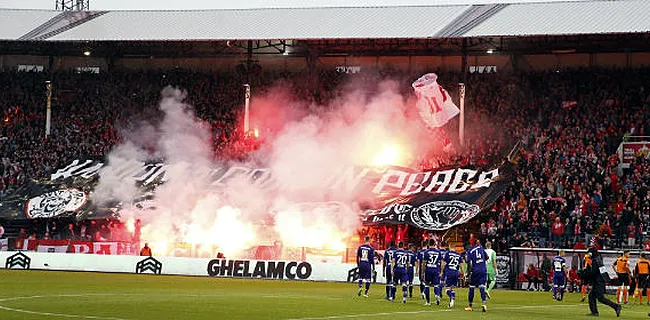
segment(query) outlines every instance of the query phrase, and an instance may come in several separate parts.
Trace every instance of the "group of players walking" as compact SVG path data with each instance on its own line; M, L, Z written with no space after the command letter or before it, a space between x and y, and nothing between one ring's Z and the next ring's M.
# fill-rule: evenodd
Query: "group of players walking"
M395 302L397 287L402 286L402 302L406 303L408 297L412 297L413 293L414 277L417 273L420 280L420 293L426 305L431 305L431 289L433 289L435 303L439 305L443 295L442 290L446 288L445 294L450 298L448 307L452 308L455 303L456 295L455 288L458 287L461 274L469 275L469 281L468 306L464 309L472 312L475 287L479 288L482 303L481 308L483 312L487 312L487 305L486 300L490 297L489 292L494 286L496 282L496 253L492 250L489 241L486 245L487 249L483 249L479 242L466 251L464 257L453 248L444 243L439 246L431 239L422 243L421 249L416 251L412 244L406 249L401 241L396 248L394 242L389 243L389 248L385 250L383 264L383 273L386 280L386 299ZM374 250L369 243L370 238L366 237L366 243L360 246L357 251L357 263L359 271L359 288L358 295L367 297L374 268ZM467 266L463 271L463 260ZM363 287L365 282L365 292Z
M448 307L453 309L456 297L455 289L458 285L462 275L469 276L468 306L464 309L472 312L475 288L479 288L482 303L481 308L483 312L487 312L487 301L490 297L490 293L496 282L496 255L488 241L484 250L479 242L466 250L464 255L459 254L454 248L443 243L438 247L433 240L423 241L421 249L416 251L412 244L406 249L401 241L396 247L392 241L384 254L383 265L383 274L386 279L386 299L395 302L397 287L402 286L402 302L406 303L408 298L413 296L414 280L416 273L420 280L420 293L427 306L431 304L431 289L433 289L435 303L439 305L443 296L443 287L449 299ZM582 293L584 302L586 286L590 285L589 304L591 315L598 315L596 300L613 308L617 316L621 315L621 302L628 303L630 281L641 304L644 292L650 303L650 262L646 257L645 253L641 253L639 261L636 263L633 274L629 268L629 252L625 251L623 255L617 259L612 266L621 284L617 291L617 304L604 297L606 283L609 281L599 253L594 248L590 248L585 256L584 265L579 274L583 281ZM359 271L358 294L367 297L375 267L375 251L370 244L370 237L365 237L365 243L357 249L357 263ZM553 276L553 300L563 301L568 277L568 273L563 250L552 260Z

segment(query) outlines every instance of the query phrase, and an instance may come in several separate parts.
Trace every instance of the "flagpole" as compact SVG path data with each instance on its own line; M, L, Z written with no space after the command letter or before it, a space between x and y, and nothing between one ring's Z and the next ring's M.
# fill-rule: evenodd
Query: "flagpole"
M52 85L51 81L46 81L46 114L45 133L45 137L49 136L51 132L51 105L52 89Z
M459 83L460 106L460 115L459 120L460 118L459 129L459 136L460 146L463 147L465 146L464 139L464 118L465 96L465 84L463 83Z
M250 88L250 84L244 84L245 90L245 100L244 121L244 135L248 135L249 129L249 113L250 99L251 93Z

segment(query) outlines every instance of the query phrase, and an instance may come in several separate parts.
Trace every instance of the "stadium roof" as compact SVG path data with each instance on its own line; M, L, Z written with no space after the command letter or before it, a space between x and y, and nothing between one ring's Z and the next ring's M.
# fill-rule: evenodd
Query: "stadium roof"
M0 9L1 29L0 40L101 41L154 41L292 39L299 40L328 39L449 38L500 36L567 35L595 34L650 33L650 6L646 0L596 1L471 5L371 7L283 8L227 10L160 11L110 11L68 12Z
M60 12L43 10L5 10L0 10L0 39L9 39L14 40L19 38L33 29L60 14Z

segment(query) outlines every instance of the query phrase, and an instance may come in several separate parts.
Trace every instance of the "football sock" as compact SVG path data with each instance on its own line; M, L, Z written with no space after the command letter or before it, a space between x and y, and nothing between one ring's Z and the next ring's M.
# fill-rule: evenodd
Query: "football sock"
M474 286L470 286L469 288L468 295L468 304L471 308L473 302L474 294L475 287Z
M367 295L371 284L370 281L367 281L365 285L365 292Z
M424 289L425 298L427 303L430 303L430 289L427 285Z
M480 285L482 286L479 286L480 293L482 301L482 304L485 305L486 303L486 293L485 289L486 289L484 285Z

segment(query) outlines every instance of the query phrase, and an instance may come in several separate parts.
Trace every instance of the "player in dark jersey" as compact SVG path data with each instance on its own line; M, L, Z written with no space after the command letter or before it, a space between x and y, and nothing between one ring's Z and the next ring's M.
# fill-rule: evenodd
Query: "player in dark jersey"
M400 241L398 244L398 248L394 255L391 263L393 278L393 282L395 286L401 285L402 289L403 297L402 302L406 304L407 298L408 277L407 273L410 263L408 251L404 250L404 244ZM393 292L393 297L392 301L394 301L395 296L395 292Z
M429 239L429 248L425 251L424 256L423 265L426 284L425 291L425 297L426 301L425 305L430 305L430 291L433 287L436 304L439 304L440 300L440 294L438 291L440 280L440 273L441 257L439 249L435 248L435 243L433 239Z
M390 240L389 248L385 250L384 254L383 267L383 273L386 280L386 295L385 300L395 300L393 295L394 291L393 289L394 287L392 275L392 262L394 255L397 250L395 247L395 242Z
M466 253L466 257L465 259L468 265L468 273L471 269L471 280L468 295L468 307L464 309L467 311L473 311L472 306L475 288L479 287L482 303L482 311L487 313L486 298L486 290L487 270L486 263L487 255L477 239L475 246L469 248L469 249Z
M418 252L417 257L416 270L418 275L420 291L422 299L425 299L425 288L424 269L422 266L422 264L424 260L424 252L429 248L428 246L428 242L427 240L423 240L421 244L420 250Z
M552 261L553 273L553 299L558 301L562 301L567 281L567 276L568 274L566 266L566 261L564 257L564 251L560 249L558 256L554 257Z
M365 239L365 243L358 248L356 260L359 272L358 289L358 296L361 296L363 288L363 284L365 281L365 288L364 297L368 297L368 293L371 283L372 279L372 275L374 271L374 258L375 252L374 248L370 244L370 237L366 235Z
M448 249L446 244L441 239L441 242L435 244L438 248L440 255L441 264L443 259ZM444 282L442 275L440 276L440 280L436 289L437 289L437 294L440 299L442 299L443 292ZM442 265L441 265L441 273L443 272Z
M462 260L462 256L454 250L454 249L450 244L448 249L445 253L442 260L443 277L442 281L447 289L446 292L450 299L449 308L453 308L455 301L456 296L455 291L455 287L457 287L460 273L460 267Z
M417 254L415 250L415 246L413 244L409 244L409 247L407 253L409 257L409 266L407 271L408 281L408 286L409 298L412 298L413 290L413 286L415 271L415 266L417 259Z

